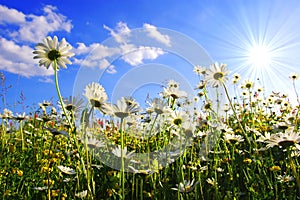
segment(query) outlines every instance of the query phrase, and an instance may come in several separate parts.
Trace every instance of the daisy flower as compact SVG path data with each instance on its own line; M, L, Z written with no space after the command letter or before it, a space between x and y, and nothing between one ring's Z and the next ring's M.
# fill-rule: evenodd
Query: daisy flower
M70 114L74 113L75 116L78 117L82 111L84 107L84 100L82 98L70 96L71 97L63 99L63 102L64 106L69 113L70 111ZM62 107L59 101L58 106L61 107Z
M175 188L170 188L173 190L178 190L182 193L189 192L191 192L198 183L197 181L194 185L194 178L192 181L188 180L184 180L183 184L181 181L179 184L176 184L177 187Z
M121 145L118 145L118 147L114 148L112 151L113 154L118 157L121 157L121 153L122 153ZM126 158L131 158L135 152L134 151L130 152L127 153L127 147L124 147L123 152L123 157Z
M170 109L167 104L163 99L157 98L155 98L150 102L147 103L150 105L150 110L151 110L158 114L162 114L165 113L170 112Z
M214 181L216 180L212 177L213 178L207 178L207 180L206 180L208 184L209 184L213 186L217 186L218 185L217 181Z
M299 132L295 132L291 129L287 129L284 133L282 132L281 132L274 134L271 135L269 140L265 141L267 144L266 148L267 147L268 148L276 146L278 146L286 148L290 146L292 146L300 142L300 134Z
M74 169L64 166L57 166L58 169L62 172L66 174L72 175L76 174L76 171Z
M166 87L168 88L164 88L163 92L161 93L164 98L167 98L172 97L173 99L184 98L182 97L187 97L187 93L185 91L181 90L180 91L178 87Z
M41 187L33 187L34 190L43 191L48 189L48 186L45 186Z
M206 73L206 68L198 65L196 66L195 66L193 70L195 74L199 75L199 76L207 74Z
M91 137L93 138L88 138L86 142L88 146L88 147L93 148L101 148L106 146L104 142L96 139L97 138Z
M236 73L234 73L233 75L233 79L236 83L237 82L241 79L240 74Z
M255 141L260 142L265 142L270 140L271 136L272 135L268 132L265 132L264 135L260 135L260 137Z
M76 197L81 198L81 199L86 197L87 195L87 190L85 190L81 192L75 194Z
M15 119L20 121L25 119L26 117L25 112L24 112L21 114L16 113L16 116L14 117Z
M226 133L224 135L224 140L230 143L235 143L233 144L237 143L245 141L244 140L244 138L240 135L238 135Z
M242 85L241 87L243 88L252 89L254 87L254 83L253 82L249 80L245 80Z
M8 109L4 108L2 116L0 113L0 118L5 119L9 119L13 118L13 112Z
M205 88L206 86L206 82L202 80L198 83L198 84L195 89L197 89L201 90Z
M72 46L66 42L67 41L63 38L58 44L58 39L55 35L52 39L49 35L48 37L44 39L43 43L38 43L35 47L36 50L32 52L37 55L32 58L36 59L40 59L39 62L39 66L44 66L48 69L51 64L54 70L54 61L57 62L57 70L60 66L67 69L66 64L72 64L70 60L68 59L75 55L74 54L68 51L72 49Z
M228 77L229 71L227 71L226 66L226 64L220 64L220 66L217 62L213 64L207 72L207 74L205 78L205 81L213 87L217 87L223 84L228 81Z
M278 175L277 178L279 181L279 182L284 183L289 182L294 180L294 177L293 177L289 175Z
M117 101L117 104L111 105L105 104L104 107L104 111L111 115L113 115L122 119L123 119L134 113L137 113L139 110L138 106L140 106L136 103L128 103L128 99L127 99L124 97L121 98L121 99Z
M101 108L106 101L107 101L108 97L103 86L98 83L94 82L92 82L86 86L84 95L95 108Z
M189 116L183 111L175 110L175 111L171 113L170 118L170 122L175 125L178 126L182 125L183 123L189 119Z
M289 78L293 80L297 80L299 78L299 74L298 74L294 72L290 74Z

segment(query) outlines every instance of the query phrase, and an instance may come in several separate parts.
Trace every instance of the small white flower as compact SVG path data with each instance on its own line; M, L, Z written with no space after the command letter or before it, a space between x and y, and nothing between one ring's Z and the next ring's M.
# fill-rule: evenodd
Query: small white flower
M284 183L289 182L294 180L294 177L293 177L289 175L278 175L277 178L279 181L279 182Z
M297 80L299 78L299 74L298 74L294 72L290 74L289 78L293 80Z
M170 109L167 104L163 99L158 98L154 98L151 102L147 103L150 105L150 110L151 110L158 114L161 114L170 112Z
M217 186L218 184L213 177L211 178L209 178L206 180L208 184L212 185L213 186Z
M8 119L13 117L13 112L8 109L4 108L2 116L1 114L0 117L4 119Z
M138 103L135 102L133 103L124 97L121 98L121 99L116 102L118 103L114 105L110 105L106 104L104 110L106 110L109 115L113 115L119 118L123 119L127 117L132 114L136 113L139 111L139 107Z
M24 111L22 114L18 114L17 112L14 118L17 120L22 120L26 119L26 116Z
M177 110L173 111L170 115L169 119L172 125L173 124L177 126L181 126L184 122L188 120L189 118L188 114L183 111L182 111Z
M76 197L81 198L85 198L87 195L87 190L85 190L81 192L75 194Z
M192 181L188 180L184 180L183 184L181 181L178 186L178 184L175 185L178 187L174 188L170 188L173 190L178 190L183 193L186 192L190 192L194 189L195 185L196 185L200 182L199 181L194 184L194 178Z
M118 145L118 147L114 148L112 151L113 154L118 157L122 157L121 154L121 149L122 151L121 146L122 145ZM123 150L123 157L126 158L131 158L135 152L134 151L130 152L127 153L127 147L125 146Z
M44 186L42 187L35 187L33 188L34 190L43 191L48 189L48 186Z
M64 166L57 166L57 168L61 171L66 174L72 175L76 174L76 171L74 169Z
M195 74L199 75L200 76L207 74L206 73L206 69L207 71L206 67L203 67L198 65L196 66L195 66L193 70Z
M235 143L233 144L237 143L245 141L244 140L244 138L240 135L231 134L225 133L224 136L224 140L230 143Z
M92 148L100 148L105 146L105 143L101 141L96 139L97 138L91 137L93 138L88 138L86 142L89 147Z
M164 88L163 92L161 93L164 98L167 98L172 97L173 99L184 98L182 97L187 97L187 93L185 91L181 90L180 91L178 87L166 87L168 88Z

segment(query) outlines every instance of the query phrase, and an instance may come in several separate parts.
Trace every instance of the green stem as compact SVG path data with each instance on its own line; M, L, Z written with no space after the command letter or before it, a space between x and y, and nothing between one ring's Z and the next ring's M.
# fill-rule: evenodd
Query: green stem
M291 153L291 148L290 146L287 150L288 153L288 157L290 162L290 166L293 174L296 180L296 183L299 194L300 192L300 182L299 175L298 175L294 160L293 159Z
M67 121L71 128L72 131L73 129L73 125L70 120L68 115L67 114L62 98L59 86L58 79L58 67L57 62L56 60L52 61L54 62L54 66L55 80L55 84L57 92L61 106L65 116L66 116Z
M24 121L20 120L20 131L22 143L22 151L24 151L24 140L23 127L23 122Z
M233 105L228 92L227 88L223 82L222 84L224 89L228 100L233 111L239 126L241 129L243 133L244 137L245 137L248 144L251 145L251 143L241 123L240 122L240 121L236 112L236 110Z
M122 199L125 199L125 190L124 192L125 186L125 179L124 181L125 175L124 170L125 166L124 159L124 141L123 122L124 118L121 118L120 126L121 136L121 178L122 194Z

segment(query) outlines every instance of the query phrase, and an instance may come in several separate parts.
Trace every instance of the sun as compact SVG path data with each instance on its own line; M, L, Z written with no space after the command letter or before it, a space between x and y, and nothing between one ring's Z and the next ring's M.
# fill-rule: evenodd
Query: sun
M253 45L253 46L249 48L247 55L247 60L250 65L255 68L269 68L272 62L272 52L270 48L266 45Z

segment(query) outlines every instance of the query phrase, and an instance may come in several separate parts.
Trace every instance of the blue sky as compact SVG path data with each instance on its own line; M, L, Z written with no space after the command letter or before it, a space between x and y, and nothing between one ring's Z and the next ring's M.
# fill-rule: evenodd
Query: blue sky
M48 70L38 66L38 60L33 60L32 52L35 45L47 36L57 35L60 39L64 37L73 47L73 51L76 55L72 59L73 64L59 71L60 86L64 97L79 93L86 83L99 80L103 85L111 98L118 98L124 93L137 91L133 94L144 99L148 93L155 95L160 87L159 83L167 79L177 79L189 89L195 87L197 83L197 78L192 71L194 64L207 65L214 61L227 64L231 74L237 72L241 74L243 79L260 80L258 84L270 91L285 91L291 98L295 98L291 82L288 77L291 72L299 73L300 49L300 1L294 0L194 0L189 1L159 0L131 0L90 0L38 1L0 0L0 71L6 76L6 86L11 85L6 94L7 107L14 111L20 111L23 107L17 103L20 99L21 91L25 97L26 112L31 111L36 104L45 100L57 100L54 82L53 70ZM256 61L252 59L252 49L258 46L267 49L268 55L258 52L264 57L269 57L265 67L258 67ZM5 108L1 101L0 109ZM147 32L140 32L141 28Z

